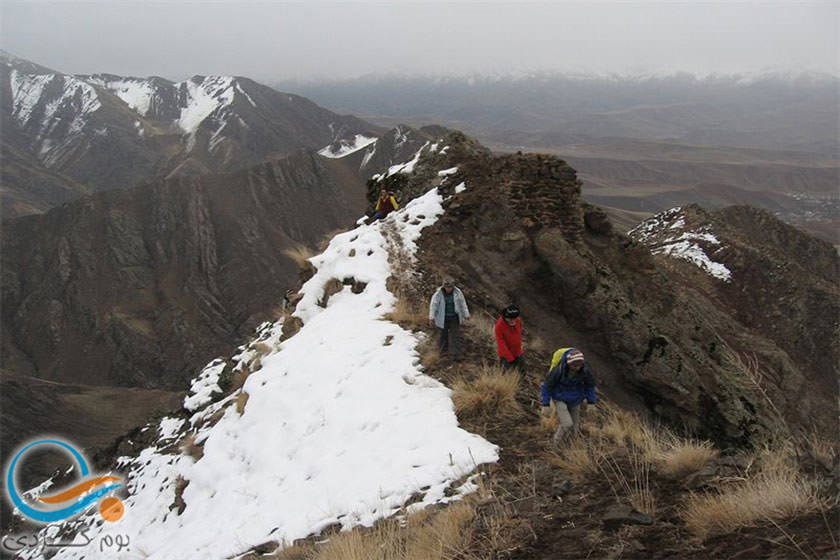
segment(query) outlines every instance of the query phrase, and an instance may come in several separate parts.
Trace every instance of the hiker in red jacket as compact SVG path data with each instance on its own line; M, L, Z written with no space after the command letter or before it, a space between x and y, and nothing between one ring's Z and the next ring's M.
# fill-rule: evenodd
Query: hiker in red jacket
M497 351L500 358L500 364L505 369L515 368L523 372L525 366L522 345L522 326L519 309L514 305L510 305L503 310L495 326L494 332L497 344Z

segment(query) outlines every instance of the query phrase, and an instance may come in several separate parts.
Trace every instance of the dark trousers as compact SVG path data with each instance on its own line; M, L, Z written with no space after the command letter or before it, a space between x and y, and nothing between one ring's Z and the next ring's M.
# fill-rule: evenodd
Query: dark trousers
M500 358L500 364L503 369L515 369L523 373L525 369L525 360L524 355L520 355L511 362L509 362L503 358Z
M458 316L451 318L446 318L442 329L438 329L440 337L439 340L440 353L448 353L451 355L456 355L460 348L460 322Z

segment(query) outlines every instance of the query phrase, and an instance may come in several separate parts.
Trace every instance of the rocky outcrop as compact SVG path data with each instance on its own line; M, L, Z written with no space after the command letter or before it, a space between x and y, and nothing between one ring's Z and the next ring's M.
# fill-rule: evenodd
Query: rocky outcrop
M494 181L503 191L512 210L527 228L558 228L562 233L564 238L573 243L580 243L584 227L582 207L580 203L581 181L577 179L575 171L563 161L551 156L536 154L524 154L519 153L489 159L483 173L485 180Z

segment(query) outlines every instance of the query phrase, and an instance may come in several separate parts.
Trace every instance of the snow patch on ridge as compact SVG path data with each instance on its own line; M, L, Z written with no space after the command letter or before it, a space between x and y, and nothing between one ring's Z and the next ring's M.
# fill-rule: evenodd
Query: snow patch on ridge
M342 158L375 143L378 139L377 137L368 137L362 134L356 134L352 140L343 139L338 141L338 147L335 142L323 148L316 153L329 158ZM362 167L365 165L363 161Z
M415 167L418 162L423 151L429 144L428 140L414 155L410 161L401 164L397 164L389 167L388 171L383 176L373 176L378 179L379 179L397 174L397 173L408 174L412 173Z
M190 393L185 399L183 405L186 410L190 411L194 411L208 404L211 400L213 394L223 392L218 385L219 378L226 365L224 360L216 359L208 364L191 383Z
M691 262L713 277L726 282L731 282L731 272L724 264L713 261L706 252L709 247L716 247L716 252L722 248L720 242L711 230L711 226L707 224L693 230L687 230L684 210L680 207L676 207L655 216L643 222L627 234L634 239L650 247L652 254L661 254Z

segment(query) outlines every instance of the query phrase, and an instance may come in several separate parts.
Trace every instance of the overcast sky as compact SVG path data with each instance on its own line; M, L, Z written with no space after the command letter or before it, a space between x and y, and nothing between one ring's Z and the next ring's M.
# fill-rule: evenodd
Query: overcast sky
M195 74L236 74L264 80L343 78L375 73L434 74L485 74L559 70L627 74L654 72L732 73L804 68L840 74L838 33L840 1L809 2L455 2L331 2L312 0L305 3L241 1L207 2L128 0L90 1L1 0L0 46L13 54L67 73L110 73L139 76L158 75L179 80Z

